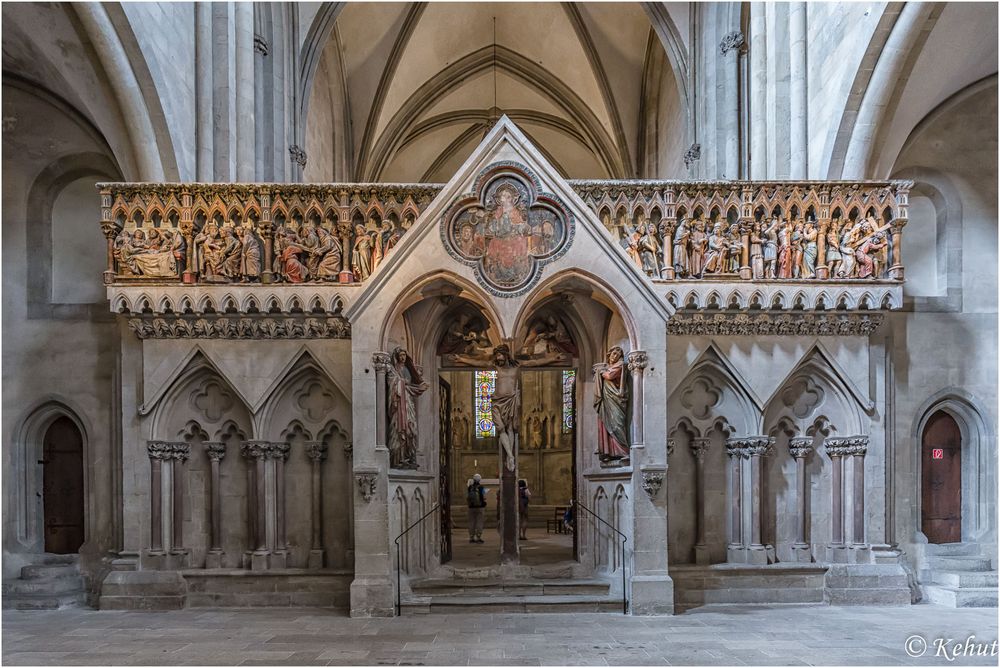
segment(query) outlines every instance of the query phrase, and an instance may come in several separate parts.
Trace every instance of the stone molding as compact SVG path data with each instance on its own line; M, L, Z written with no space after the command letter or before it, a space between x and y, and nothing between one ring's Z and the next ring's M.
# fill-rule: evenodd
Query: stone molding
M244 315L235 317L221 315L198 317L175 316L171 317L134 317L128 319L128 326L140 340L151 339L349 339L351 335L350 323L341 316L310 316L288 317Z
M863 456L866 454L870 438L866 435L855 435L857 436L837 437L830 437L825 439L824 447L829 457Z
M226 451L226 443L222 442L216 442L208 441L203 444L206 454L211 461L220 461L225 457Z
M376 493L376 488L378 477L377 473L358 473L356 476L357 483L363 500L367 503L373 499Z
M797 459L806 457L813 451L813 438L807 436L805 437L794 437L789 440L789 451L793 458Z
M868 336L874 333L883 322L882 314L813 314L805 313L773 315L769 314L754 315L739 312L682 314L678 312L673 315L667 324L667 334L672 335L701 336L725 335L744 336L781 335L798 336Z
M626 356L628 370L634 374L645 369L648 364L648 355L645 351L639 350L630 351Z
M776 439L768 436L751 436L747 437L740 437L730 438L726 440L726 445L727 455L732 457L736 456L747 459L756 456L766 456L772 452Z
M307 441L305 444L306 453L310 460L317 462L321 462L326 460L329 446L321 441Z
M173 460L186 461L190 455L190 444L186 442L173 442L153 440L147 442L147 454L152 459L165 460Z
M665 280L653 278L655 284L666 288L664 295L669 304L680 311L703 310L714 312L765 312L776 313L821 312L826 315L860 312L867 313L901 308L903 299L902 286L899 281L884 279L861 279L843 280L833 283L808 279L758 280L737 281L715 278Z
M664 481L665 472L660 470L642 470L642 488L646 493L651 501L656 497Z

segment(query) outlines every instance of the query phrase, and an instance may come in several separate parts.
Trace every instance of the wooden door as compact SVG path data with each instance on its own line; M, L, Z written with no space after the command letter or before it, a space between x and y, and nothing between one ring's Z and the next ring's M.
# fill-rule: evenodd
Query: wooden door
M45 552L63 554L77 553L84 540L84 499L83 476L82 437L74 422L66 417L60 417L53 422L46 432L43 443L43 490L44 540Z
M440 552L442 564L449 562L452 558L451 511L451 489L449 477L451 469L451 457L452 441L451 420L452 408L450 383L439 377L439 489L438 496L440 507Z
M961 436L959 428L954 419L946 413L938 411L927 421L922 438L922 530L930 543L953 543L962 541L961 527L962 479L961 452Z

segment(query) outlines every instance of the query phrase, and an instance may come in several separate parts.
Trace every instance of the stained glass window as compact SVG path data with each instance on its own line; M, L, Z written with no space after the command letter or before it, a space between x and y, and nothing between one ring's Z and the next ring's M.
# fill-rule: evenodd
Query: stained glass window
M495 425L492 419L492 397L496 387L497 372L493 370L475 371L474 376L475 407L476 415L476 430L477 438L488 438L496 435Z
M562 373L562 434L568 434L572 432L574 424L574 391L576 370L564 370Z

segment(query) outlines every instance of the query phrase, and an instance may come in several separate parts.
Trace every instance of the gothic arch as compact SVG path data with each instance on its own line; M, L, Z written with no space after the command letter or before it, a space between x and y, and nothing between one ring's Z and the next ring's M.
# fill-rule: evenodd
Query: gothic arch
M745 384L726 357L713 342L691 366L689 371L668 397L668 415L688 416L692 425L697 427L701 433L706 434L723 417L738 435L760 434L763 404L750 387Z
M327 372L308 351L302 351L277 379L262 399L260 408L255 415L255 432L265 439L282 440L282 434L294 422L299 422L310 439L319 434L332 419L339 424L349 423L350 403L346 395Z
M18 542L29 551L44 552L42 496L42 469L38 464L43 458L43 442L48 428L59 418L69 418L81 435L85 508L84 517L84 543L90 540L92 533L91 521L93 517L92 496L89 492L91 481L87 465L92 460L89 452L90 436L93 432L83 413L69 400L57 395L49 395L41 400L18 421L14 439L14 469L17 473L14 483L16 498L16 534Z
M914 530L918 542L928 542L921 530L921 462L920 451L923 433L930 417L940 410L952 417L959 426L962 442L962 530L963 540L982 540L995 541L990 532L995 529L996 508L995 489L996 458L989 455L995 452L996 437L989 421L984 418L984 413L973 396L960 388L950 387L939 391L924 401L915 413L910 438L911 460L913 464L913 514Z

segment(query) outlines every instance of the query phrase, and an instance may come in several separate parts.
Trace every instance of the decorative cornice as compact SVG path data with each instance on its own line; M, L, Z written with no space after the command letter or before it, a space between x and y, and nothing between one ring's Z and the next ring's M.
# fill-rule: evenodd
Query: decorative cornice
M362 497L366 503L371 501L375 496L378 477L377 473L360 473L356 475L358 487Z
M863 456L866 454L869 443L869 437L866 435L854 435L856 436L838 437L830 437L825 439L824 447L829 457Z
M638 373L645 369L648 363L648 356L646 352L641 350L635 350L628 353L626 357L629 371L633 373Z
M327 459L328 446L321 441L308 441L305 443L306 453L310 460L314 462L321 462Z
M225 457L226 451L226 443L222 442L214 442L210 441L203 444L206 454L211 461L220 461Z
M727 54L730 50L737 50L743 46L745 42L744 35L739 31L734 31L727 34L720 43L720 53L723 55Z
M642 471L642 488L646 493L651 501L656 497L662 485L665 475L663 471Z
M789 451L793 458L797 459L806 457L813 451L813 437L794 437L789 440Z
M772 451L776 438L767 436L751 436L747 437L740 437L730 438L726 440L726 447L728 456L738 456L744 458L750 458L756 456L766 456Z
M802 313L792 313L776 315L768 314L753 315L737 312L685 314L677 311L667 323L667 334L672 335L708 336L719 335L750 336L777 335L808 336L869 336L877 330L885 318L879 313L824 314Z
M350 323L341 316L293 316L247 315L235 317L221 315L196 317L175 316L169 317L133 317L128 319L128 325L139 339L349 339L351 335Z

